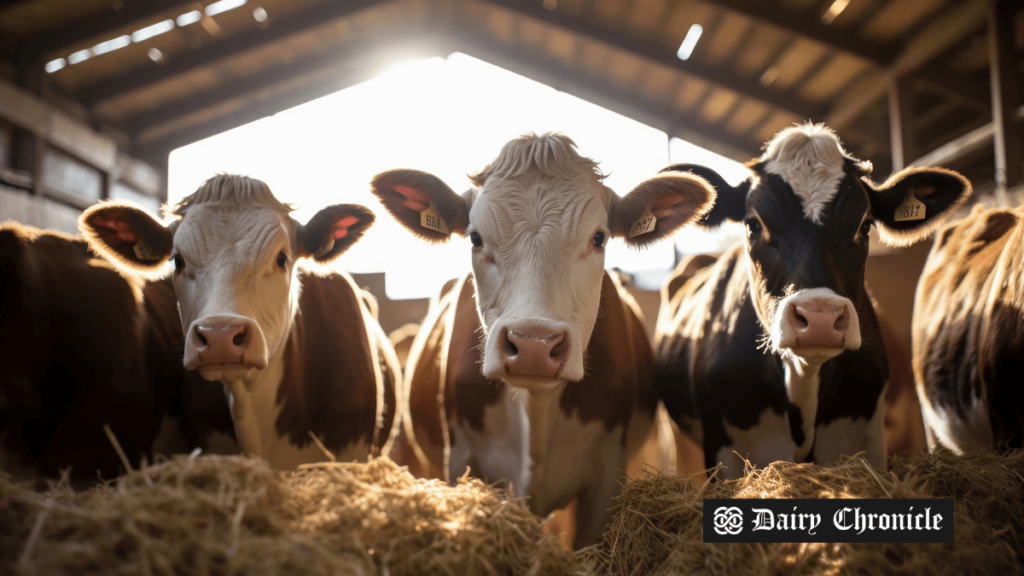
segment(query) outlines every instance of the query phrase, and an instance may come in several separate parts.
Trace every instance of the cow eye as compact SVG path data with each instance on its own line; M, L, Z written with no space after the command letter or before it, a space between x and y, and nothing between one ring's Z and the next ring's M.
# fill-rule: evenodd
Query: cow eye
M179 254L174 256L173 260L175 271L179 272L183 270L185 266L185 262L182 256Z
M286 254L282 251L277 255L276 263L278 267L283 268L286 266L288 259Z
M595 234L592 241L593 246L598 247L603 247L606 239L604 232L599 230Z
M759 220L755 218L753 218L746 221L746 225L748 229L749 236L751 237L760 236L762 232L762 226Z
M861 237L867 237L870 232L872 224L872 221L866 221L861 225L860 231Z
M469 235L473 246L476 248L482 247L483 243L478 233L473 232Z

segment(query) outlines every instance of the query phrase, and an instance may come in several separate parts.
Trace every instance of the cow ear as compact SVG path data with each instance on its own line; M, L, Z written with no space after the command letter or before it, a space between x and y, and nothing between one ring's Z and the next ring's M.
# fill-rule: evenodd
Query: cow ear
M876 187L866 179L862 180L868 189L871 200L871 209L882 243L892 247L908 246L927 237L967 200L973 191L969 181L957 172L939 168L908 168L894 174L884 183Z
M152 273L159 271L170 255L172 248L172 235L169 229L140 208L121 202L104 202L85 210L78 220L79 231L92 249L113 263L134 272Z
M340 256L359 240L375 221L375 214L364 206L352 204L331 205L319 211L299 230L301 257L308 257L319 263L328 263Z
M677 164L665 168L660 172L687 172L699 176L708 182L716 190L716 197L713 208L702 218L695 223L701 227L712 228L720 225L726 220L737 222L742 221L746 214L746 198L752 183L752 178L747 178L736 186L729 185L723 177L714 170L704 166L689 164Z
M414 234L428 241L435 242L446 242L452 233L464 235L468 224L469 204L465 198L457 194L439 178L426 172L407 169L397 169L381 173L374 177L371 184L373 194L379 198L382 204L395 219Z
M609 228L612 236L621 237L629 244L635 246L644 246L671 235L680 228L703 217L714 204L716 194L714 188L704 179L689 173L664 172L642 182L622 198L614 197L609 216Z

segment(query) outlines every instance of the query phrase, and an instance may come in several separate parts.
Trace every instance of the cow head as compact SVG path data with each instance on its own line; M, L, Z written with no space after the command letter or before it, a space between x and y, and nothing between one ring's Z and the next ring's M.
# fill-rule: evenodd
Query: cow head
M747 224L746 250L753 301L758 316L767 333L767 343L772 351L786 357L792 355L818 364L861 345L861 317L872 308L864 283L870 229L874 225L882 242L890 246L907 246L929 235L971 194L971 186L961 175L947 170L911 168L896 173L879 186L867 179L871 165L848 157L835 133L823 125L807 124L786 128L766 144L764 155L748 164L753 174L734 188L707 167L683 164L665 169L674 172L690 172L706 178L718 191L718 203L700 224L714 227L727 219Z
M484 331L482 372L485 377L527 388L543 389L565 381L578 381L584 377L584 354L599 311L606 242L612 237L620 237L633 246L642 246L666 236L706 213L714 199L714 192L702 179L688 174L664 173L641 183L622 199L604 185L596 163L577 154L573 141L561 134L526 135L505 144L496 160L471 179L474 186L460 196L434 175L412 170L392 170L375 176L371 186L387 210L412 233L429 241L446 241L452 232L472 238L472 259L478 309Z
M164 274L166 261L173 261L173 279L186 341L184 359L185 369L198 369L205 379L228 381L251 378L282 350L296 310L299 286L295 279L296 261L306 257L323 264L336 258L356 242L374 221L373 213L359 205L334 205L320 211L304 226L290 217L291 207L278 201L265 183L248 177L222 174L205 181L199 189L168 211L171 223L167 227L139 209L123 203L103 203L86 210L79 220L80 229L92 248L126 269L153 275Z

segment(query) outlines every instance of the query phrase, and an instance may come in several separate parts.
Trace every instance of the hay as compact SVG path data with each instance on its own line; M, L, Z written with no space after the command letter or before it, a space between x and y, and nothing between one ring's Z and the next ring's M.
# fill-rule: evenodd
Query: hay
M293 473L274 473L262 461L234 456L179 457L129 473L110 483L76 493L64 479L40 493L0 472L0 573L45 574L380 574L394 576L418 574L566 574L578 571L576 560L552 537L542 533L541 521L508 493L468 478L451 487L437 481L417 480L386 458L363 464L328 463L306 466Z
M595 573L612 575L701 574L757 575L766 574L1011 574L1024 572L1024 450L1006 455L978 451L961 457L948 453L893 456L888 473L875 471L861 456L845 459L833 468L806 464L776 463L740 479L694 487L689 477L653 475L627 485L615 503L616 517L606 531L604 544L582 551L580 557ZM702 544L703 498L954 498L954 544Z

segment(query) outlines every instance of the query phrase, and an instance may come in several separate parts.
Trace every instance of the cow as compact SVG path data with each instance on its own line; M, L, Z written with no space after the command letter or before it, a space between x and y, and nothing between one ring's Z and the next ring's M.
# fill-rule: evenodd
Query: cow
M166 261L174 262L171 274L185 337L183 368L197 371L205 380L221 382L230 404L233 423L242 451L265 459L274 469L291 470L301 464L333 458L343 461L362 460L390 449L395 427L400 371L394 352L367 306L367 300L348 275L324 268L358 241L374 220L374 214L363 206L344 204L325 207L303 226L289 215L293 208L277 200L266 183L245 176L218 174L168 211L169 226L133 207L112 201L85 210L78 223L89 244L113 263L139 274L166 275Z
M0 225L0 352L3 368L0 372L0 469L24 479L52 478L69 468L69 477L76 485L114 477L124 468L103 427L107 423L133 467L144 457L198 449L231 452L233 432L226 402L221 392L190 379L179 362L183 340L173 290L169 281L147 282L134 275L124 275L92 254L83 239L9 222Z
M708 167L680 163L666 169L668 173L691 173L704 178L717 189L717 203L700 225L716 227L726 220L745 223L747 237L716 259L705 256L683 261L668 279L656 330L657 384L661 399L680 428L704 448L706 466L725 464L722 478L739 478L744 472L744 459L759 467L777 461L828 463L864 450L871 465L883 470L887 466L884 408L889 372L878 322L865 281L869 236L872 227L886 246L908 246L932 233L971 193L970 185L961 175L939 168L901 169L880 186L867 179L872 166L848 156L836 134L824 125L808 123L785 128L766 143L763 155L747 164L752 174L734 187Z
M960 454L971 446L1004 450L1024 447L1024 394L1019 383L1024 370L1024 207L986 209L979 205L964 219L948 226L937 234L917 287L912 323L913 369L929 448L934 449L941 446Z
M433 174L400 168L375 176L371 189L394 218L420 239L440 243L457 234L471 238L472 274L452 284L424 320L406 366L413 436L424 456L451 480L468 471L490 481L506 481L518 496L528 496L531 510L542 517L578 498L576 547L596 542L609 519L610 499L619 492L621 471L650 431L657 406L653 384L653 355L634 302L603 266L607 240L617 236L637 248L666 237L702 215L710 206L715 193L702 179L686 174L662 174L641 182L622 199L604 184L596 163L580 155L568 136L527 134L507 143L489 166L471 177L473 186L461 196Z

